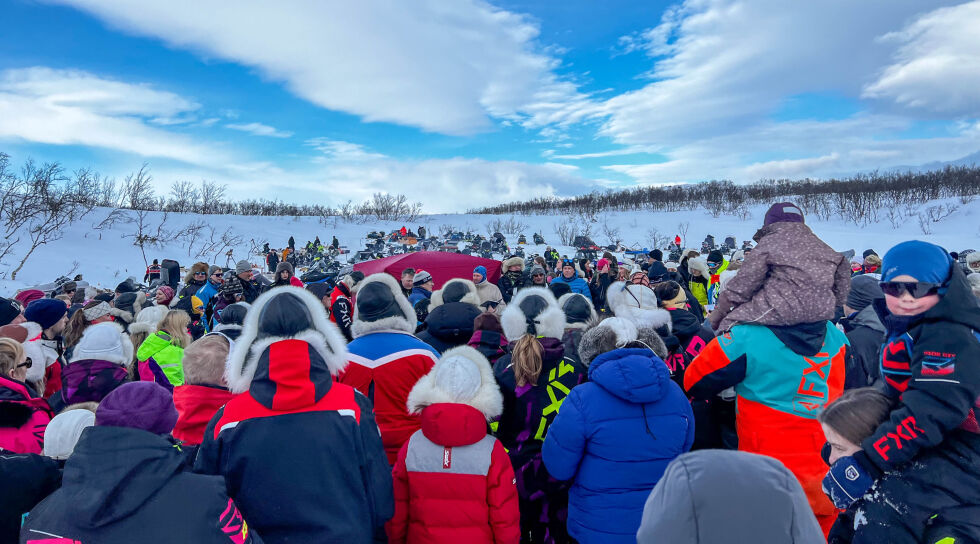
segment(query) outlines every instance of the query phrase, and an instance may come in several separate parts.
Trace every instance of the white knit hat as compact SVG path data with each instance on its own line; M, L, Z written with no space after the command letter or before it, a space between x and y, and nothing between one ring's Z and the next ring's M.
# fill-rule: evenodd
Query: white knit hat
M475 349L464 345L446 351L429 373L421 378L413 388L407 399L407 407L410 413L420 413L423 408L433 404L446 403L465 404L477 409L489 420L501 415L503 407L503 398L492 372L492 367L486 358Z
M140 310L136 316L136 319L129 326L129 333L145 333L150 334L158 330L159 324L166 316L169 310L167 306L154 305Z
M128 368L132 364L134 348L129 337L124 331L121 325L114 322L103 322L87 327L73 351L70 363L85 360L99 360L111 362Z
M74 409L62 413L54 417L47 425L44 432L44 438L43 455L58 460L67 459L73 452L75 446L84 428L95 425L95 414L89 410L83 409Z

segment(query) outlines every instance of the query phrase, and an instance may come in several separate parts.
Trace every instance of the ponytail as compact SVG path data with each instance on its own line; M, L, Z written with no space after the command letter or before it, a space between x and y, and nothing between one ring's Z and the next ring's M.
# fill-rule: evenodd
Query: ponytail
M543 347L533 334L525 334L516 342L512 351L512 363L517 387L522 387L529 384L532 385L536 384L542 370L543 364Z
M90 324L86 319L83 310L92 308L102 303L102 301L94 300L86 304L81 308L79 308L73 313L66 326L64 336L64 344L65 348L73 346L80 340L84 332Z

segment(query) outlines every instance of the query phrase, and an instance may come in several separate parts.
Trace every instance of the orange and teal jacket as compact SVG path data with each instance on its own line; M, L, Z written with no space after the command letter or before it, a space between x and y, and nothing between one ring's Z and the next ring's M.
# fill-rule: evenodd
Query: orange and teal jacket
M833 515L835 510L821 489L821 480L828 470L819 453L825 441L816 417L825 405L840 396L844 385L847 338L829 321L786 327L770 327L758 325L737 325L727 333L712 340L686 370L684 382L689 396L698 399L709 399L729 387L734 387L737 396L736 421L740 450L771 456L783 462L799 479L816 515Z

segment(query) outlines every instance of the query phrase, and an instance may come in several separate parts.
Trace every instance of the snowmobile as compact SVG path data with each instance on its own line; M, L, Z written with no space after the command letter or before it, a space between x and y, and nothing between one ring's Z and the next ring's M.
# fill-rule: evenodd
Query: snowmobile
M702 253L707 253L712 250L716 249L715 240L714 236L709 234L705 238L702 244L702 248L707 248L708 251Z
M587 236L575 236L571 245L576 248L581 249L585 249L592 250L593 253L600 249L591 238Z
M515 251L514 254L515 256L523 258L525 257L525 253L523 247L518 246Z
M722 253L730 253L735 250L737 246L736 243L736 239L734 235L728 235L725 239L721 249Z
M520 245L524 245L528 243L524 234L520 234L518 238L518 244Z
M546 243L545 242L544 237L537 233L533 233L533 240L534 244L538 245L542 245Z

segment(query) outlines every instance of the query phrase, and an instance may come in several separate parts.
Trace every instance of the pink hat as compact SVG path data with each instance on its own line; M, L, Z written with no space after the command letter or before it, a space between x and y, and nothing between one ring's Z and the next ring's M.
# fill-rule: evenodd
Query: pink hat
M27 289L15 295L14 299L21 302L22 306L26 307L29 303L39 299L44 298L45 295L43 291L36 289Z
M609 260L605 258L602 258L598 260L597 265L597 269L601 270L603 268L610 265L610 264Z

